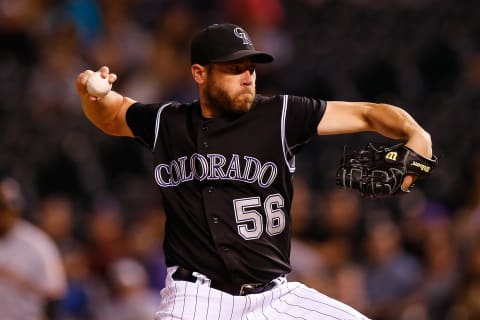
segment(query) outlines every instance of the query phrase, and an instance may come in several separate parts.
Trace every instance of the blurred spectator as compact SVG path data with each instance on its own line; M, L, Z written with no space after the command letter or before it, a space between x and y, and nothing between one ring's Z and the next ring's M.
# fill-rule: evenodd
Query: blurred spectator
M29 79L26 91L26 97L28 101L36 101L30 107L38 122L46 126L56 123L61 118L68 119L80 112L76 102L73 98L74 88L67 84L70 79L75 77L79 68L86 63L82 57L77 54L79 47L77 33L71 24L66 23L58 25L54 32L50 34L43 35L38 39L45 44L38 48L38 62L32 69L32 73Z
M130 252L131 256L141 263L147 274L148 286L159 291L165 286L166 268L163 247L164 231L166 218L165 213L160 205L152 205L144 208L137 217L128 230L128 243L130 246Z
M437 204L431 204L426 215L430 215L426 224L426 232L424 242L426 258L422 283L419 294L424 302L429 319L444 320L450 320L448 311L452 308L455 289L460 280L458 257L453 236L451 222L447 211Z
M300 175L295 178L293 182L296 194L293 199L291 212L292 216L292 235L290 261L292 270L289 276L289 280L294 281L299 281L304 283L308 286L316 289L325 293L325 287L329 286L328 278L329 274L326 272L323 259L315 243L309 239L306 233L312 222L312 217L313 213L312 206L313 197L312 192L305 178Z
M319 209L316 213L316 224L310 225L309 237L318 242L326 265L333 270L352 259L358 259L361 254L361 241L364 230L364 224L363 209L360 203L359 195L342 189L334 189L325 194L327 196L317 197L316 202Z
M470 182L468 190L465 196L465 200L462 205L455 214L455 232L461 254L468 254L476 244L480 236L480 150L475 150L470 158L471 163L467 168L469 175Z
M478 298L480 295L480 240L476 242L476 243L471 253L467 258L465 262L465 269L462 275L461 282L456 291L456 297L455 306L452 310L452 319L462 319L469 320L478 319L480 316L480 302Z
M258 50L263 50L267 52L271 52L275 57L275 63L270 66L263 66L263 69L280 69L285 66L291 61L292 55L292 43L288 34L283 28L285 20L286 11L285 4L279 0L232 0L221 2L220 9L223 10L224 20L241 25L248 31ZM267 86L266 89L269 90L275 89ZM274 82L274 79L269 80Z
M457 248L457 262L461 266L459 283L452 291L455 295L455 304L451 311L451 315L452 319L475 319L480 317L480 304L478 298L480 295L480 198L480 174L478 170L480 167L480 153L475 144L473 154L471 158L471 162L467 169L470 174L470 182L465 201L453 218L455 219L452 231L455 237Z
M88 45L96 40L103 31L103 23L99 5L98 5L97 1L91 0L71 0L63 2L64 10L66 11L66 15L71 18L77 29L78 29L79 39L82 45Z
M74 210L73 205L70 199L64 196L56 195L51 195L41 200L41 201L37 206L37 212L35 212L35 220L37 221L37 225L50 236L61 249L68 247L73 242L75 242L74 238L73 229L75 223L74 218L75 213Z
M1 317L5 319L17 320L24 319L56 319L56 308L54 304L63 296L65 289L65 275L59 252L52 240L42 231L30 223L21 218L23 207L23 198L20 186L13 178L3 176L0 180L0 303Z
M87 231L88 235L88 249L89 261L93 272L100 277L106 277L110 266L113 262L128 255L128 247L126 243L125 232L121 210L118 203L110 198L105 200L99 200L91 210L88 222L88 227Z
M96 319L102 320L106 319L125 320L150 320L159 306L158 293L148 288L148 280L146 272L140 263L132 259L127 258L115 261L110 267L109 272L109 276L112 282L113 288L113 296L111 300L104 305L100 306L96 312Z
M403 245L406 250L421 259L425 259L426 252L425 251L424 241L426 236L426 221L425 216L428 200L425 195L421 190L413 190L409 195L409 197L404 197L400 199L399 204L400 216L399 223L399 227L403 236Z
M131 69L136 67L144 61L146 56L150 52L152 44L151 34L144 32L130 17L132 5L131 1L120 0L114 5L110 5L107 0L102 7L102 21L104 26L94 41L90 42L89 50L85 53L89 54L90 62L92 68L98 68L102 65L108 64L120 74L125 74Z
M337 269L335 273L335 282L334 286L335 290L334 296L341 301L350 305L361 312L368 312L368 300L366 286L366 277L364 268L360 264L346 263Z
M398 227L390 218L387 213L382 212L372 213L371 221L368 226L368 231L366 241L366 283L368 299L368 313L371 318L380 320L385 319L400 319L402 309L405 305L410 297L419 287L421 279L421 264L414 256L407 252L402 247L402 240L400 231Z
M63 257L67 278L67 290L58 307L61 320L88 320L92 318L92 313L95 306L95 300L99 294L98 292L92 293L98 289L90 269L88 258L85 248L78 244L74 244L70 243L68 247L63 247ZM101 294L107 295L105 289Z

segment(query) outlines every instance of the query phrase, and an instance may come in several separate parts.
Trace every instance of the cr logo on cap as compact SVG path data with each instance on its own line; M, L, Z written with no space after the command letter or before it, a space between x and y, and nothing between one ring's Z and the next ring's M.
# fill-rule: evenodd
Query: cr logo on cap
M238 27L237 26L234 30L234 32L235 36L243 40L243 44L252 45L253 45L251 40L250 40L248 35L247 34L242 28Z

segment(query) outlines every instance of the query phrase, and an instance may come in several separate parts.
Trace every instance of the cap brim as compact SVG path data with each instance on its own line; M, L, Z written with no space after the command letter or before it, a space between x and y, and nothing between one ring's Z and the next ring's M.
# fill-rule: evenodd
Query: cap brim
M217 63L225 62L229 62L246 58L250 58L256 63L270 63L274 61L274 57L267 53L259 51L253 50L240 50L235 52L215 59L211 59L210 62Z

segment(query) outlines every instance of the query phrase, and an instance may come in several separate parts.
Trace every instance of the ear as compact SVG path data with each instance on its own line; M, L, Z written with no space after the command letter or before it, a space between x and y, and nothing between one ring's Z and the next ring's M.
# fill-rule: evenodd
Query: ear
M207 75L206 68L203 66L199 64L193 64L191 67L192 76L196 83L199 84L203 84L206 80Z

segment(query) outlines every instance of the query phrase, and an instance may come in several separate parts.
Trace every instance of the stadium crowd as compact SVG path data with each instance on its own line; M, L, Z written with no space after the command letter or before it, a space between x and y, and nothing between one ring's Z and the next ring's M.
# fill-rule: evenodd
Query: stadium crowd
M371 134L322 137L311 142L298 159L295 200L292 212L294 223L291 281L297 279L355 307L375 320L467 320L480 318L480 113L480 5L475 0L295 0L205 0L201 1L147 0L0 0L0 171L13 177L22 185L26 205L23 216L47 233L60 249L69 288L55 307L60 320L101 319L153 319L165 275L162 247L164 213L151 174L151 158L145 148L133 140L109 137L94 128L83 115L75 89L75 77L83 70L108 65L119 77L113 88L144 102L196 99L196 91L189 70L189 45L192 34L205 25L224 20L243 26L251 35L258 49L272 52L277 60L271 65L258 67L257 91L263 94L290 94L314 96L329 100L386 102L406 108L431 134L440 165L428 180L418 182L415 190L407 196L372 200L335 187L335 171L345 146L350 149L363 146L367 141L385 139Z

